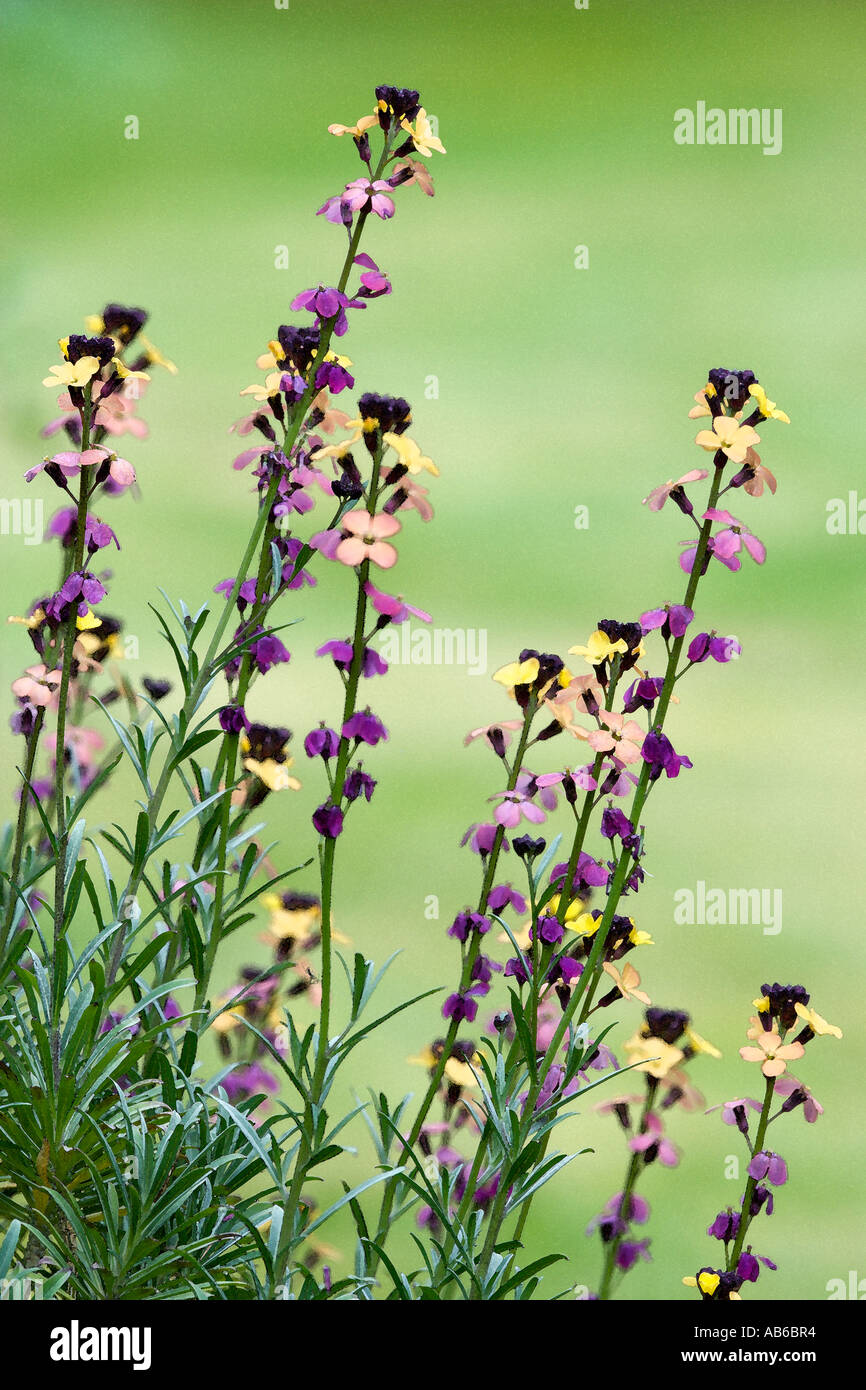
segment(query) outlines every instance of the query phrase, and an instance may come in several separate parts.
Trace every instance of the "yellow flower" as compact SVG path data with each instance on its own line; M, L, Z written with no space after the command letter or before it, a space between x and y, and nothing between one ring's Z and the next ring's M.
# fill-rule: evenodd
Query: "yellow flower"
M351 135L356 139L360 139L364 132L377 124L379 119L375 113L361 117L354 126L348 126L337 123L332 124L328 126L328 132L336 136Z
M598 923L586 910L584 899L577 897L570 901L564 917L565 924L574 930L579 931L583 934L589 934L596 929ZM548 913L558 916L561 900L561 895L555 893L550 899L548 905Z
M817 1036L829 1035L841 1039L843 1035L841 1029L829 1023L812 1009L798 1002L795 1006L796 1013L811 1030Z
M720 1274L703 1270L698 1277L688 1276L682 1279L683 1285L694 1288L699 1288L704 1295L711 1298L715 1293L720 1282ZM728 1296L731 1301L742 1301L740 1294L732 1290Z
M241 1003L229 1009L225 1009L216 1016L210 1026L216 1033L227 1033L240 1026L241 1021L245 1015L245 1006ZM222 1004L226 1003L225 996L217 1003Z
M683 1060L684 1054L681 1049L655 1037L648 1037L639 1032L623 1044L631 1064L638 1064L637 1069L646 1072L657 1079L662 1079Z
M775 402L769 401L763 388L757 384L749 387L749 393L753 398L763 417L790 424L790 420L786 413L778 409Z
M80 631L85 632L101 626L101 620L96 617L89 609L84 615L76 617L76 628Z
M431 151L446 153L445 149L438 137L433 135L431 124L424 108L420 108L417 114L414 127L405 117L401 122L401 127L412 139L418 153L425 157L429 157Z
M262 905L271 912L268 926L271 933L280 940L291 939L304 939L311 935L321 919L321 906L317 903L291 910L285 908L279 895L272 893L266 893L261 896Z
M383 435L383 442L390 446L397 453L400 464L406 467L410 474L416 474L423 470L428 472L435 476L439 476L439 470L432 460L422 454L419 446L415 441L404 435L398 435L390 432Z
M282 377L282 372L275 372L268 375L264 385L254 384L241 391L240 395L252 395L259 403L279 394Z
M267 759L261 762L251 758L246 758L243 762L244 769L254 774L270 791L274 792L288 789L299 790L302 785L298 779L289 775L288 769L293 763L293 759L288 759L280 764L273 759Z
M111 360L111 366L119 377L124 380L137 380L150 381L148 374L140 370L133 370L127 367L119 358L116 357Z
M721 1058L722 1054L717 1048L699 1035L687 1026L685 1033L689 1049L696 1054L702 1054L709 1055L715 1058Z
M311 461L315 462L325 458L342 459L360 439L362 432L359 426L352 435L340 443L324 446L311 455Z
M537 657L532 657L522 662L513 662L501 668L493 674L493 680L510 689L518 685L528 685L537 679L540 669L540 665Z
M650 933L633 927L629 935L629 940L634 946L655 945Z
M598 666L606 660L611 660L615 654L625 654L628 650L626 642L621 637L616 643L612 643L607 635L602 630L596 630L588 639L586 646L575 646L569 649L569 654L583 656L589 665Z
M90 382L99 369L99 359L93 356L83 356L75 364L67 362L49 368L51 375L43 379L43 385L50 388L67 387L75 387L82 388Z
M163 355L148 339L141 335L139 340L143 349L147 356L148 364L162 367L172 374L177 374L177 366Z
M738 424L731 416L723 415L713 419L712 430L702 430L696 435L695 442L706 451L713 452L720 450L734 463L740 464L744 462L749 447L760 442L760 437L751 426Z

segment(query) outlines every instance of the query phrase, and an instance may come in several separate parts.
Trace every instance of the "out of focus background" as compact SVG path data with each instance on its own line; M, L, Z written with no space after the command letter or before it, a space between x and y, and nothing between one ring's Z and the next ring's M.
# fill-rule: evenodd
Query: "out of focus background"
M456 665L398 665L370 694L392 737L367 759L379 783L372 808L356 810L341 843L336 925L378 961L399 948L381 997L390 1006L427 984L454 985L458 954L444 934L453 914L477 895L478 862L457 841L502 786L497 762L464 732L513 713L490 673L525 646L565 652L607 616L626 618L683 594L677 547L691 530L672 507L655 516L639 504L651 487L703 463L687 413L711 366L751 367L793 423L766 423L759 452L780 481L776 497L736 495L734 509L767 543L767 565L714 570L701 588L698 624L740 638L742 659L693 673L669 728L696 766L651 799L646 882L635 915L658 943L637 962L654 1003L686 1008L724 1056L692 1065L708 1106L759 1090L757 1072L737 1057L761 982L802 982L846 1038L816 1040L798 1069L827 1112L810 1128L798 1112L770 1130L792 1178L753 1233L757 1249L780 1263L753 1296L817 1299L863 1264L861 1074L863 757L860 493L866 499L859 414L864 349L862 7L855 2L596 0L579 10L568 0L432 0L420 5L211 0L208 4L9 1L5 7L4 257L8 280L1 339L3 496L57 501L44 477L25 490L21 474L46 452L37 432L57 411L41 380L58 356L55 342L112 299L149 308L148 334L180 371L157 375L141 407L152 437L128 443L142 494L103 508L121 539L107 606L138 640L131 676L170 674L169 657L148 607L160 587L196 606L237 566L254 512L249 475L231 471L241 388L261 378L254 364L298 291L337 275L345 237L314 211L360 171L353 145L326 132L371 110L377 82L417 86L449 153L431 159L437 196L401 188L393 221L370 226L364 246L391 275L395 292L354 317L346 343L359 388L403 394L414 404L414 435L442 470L431 484L435 521L407 517L391 587L433 614L436 627L486 633L487 675ZM691 1298L679 1279L716 1257L705 1228L743 1187L724 1173L735 1135L701 1112L670 1117L682 1164L646 1173L654 1259L628 1276L626 1298ZM588 1105L567 1139L592 1147L537 1199L529 1247L569 1255L545 1280L545 1292L596 1281L601 1258L583 1228L617 1186L626 1161L620 1130ZM284 604L293 662L254 690L251 713L303 733L338 711L340 684L313 649L348 629L351 574L320 564L320 587ZM436 998L407 1012L355 1054L356 1090L421 1091L424 1074L405 1062L443 1028ZM674 111L698 105L783 111L783 147L676 145ZM677 925L674 893L706 888L781 890L782 927ZM303 790L266 803L281 869L314 853L310 813L323 797L319 765L300 768ZM20 613L57 573L51 549L1 537L5 612ZM221 983L267 954L253 925L222 954ZM125 780L92 808L92 825L128 815L134 788ZM1 633L6 688L29 659L21 628ZM10 808L19 746L4 737L0 797ZM562 739L540 747L536 771L556 769L575 750ZM853 513L854 534L827 531L833 498ZM367 1173L370 1147L359 1123L349 1180ZM637 1005L619 1011L614 1045L638 1025ZM348 1231L334 1229L331 1242L350 1266ZM292 882L313 891L312 869Z

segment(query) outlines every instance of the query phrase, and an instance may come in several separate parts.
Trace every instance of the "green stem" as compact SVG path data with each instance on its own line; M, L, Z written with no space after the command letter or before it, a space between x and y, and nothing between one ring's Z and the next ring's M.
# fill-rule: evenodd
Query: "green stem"
M65 932L65 880L69 830L66 817L65 790L65 748L67 713L73 654L77 633L77 604L73 604L63 632L63 651L57 715L55 753L55 780L56 848L52 966L52 1026L51 1049L56 1083L59 1078L59 1022L63 996L59 963ZM89 494L86 471L82 469L79 474L79 492L77 504L76 532L69 573L81 570L83 563ZM90 426L92 411L92 386L85 387L81 413L82 433L80 452L85 453L90 447Z
M631 1199L638 1177L643 1165L643 1151L636 1151L631 1154L617 1214L621 1220L628 1221ZM607 1300L610 1295L610 1288L616 1267L616 1256L624 1235L618 1233L607 1246L602 1277L598 1295L600 1300ZM647 1075L647 1092L641 1116L637 1133L640 1137L646 1133L659 1084L657 1078Z
M32 730L26 744L26 756L23 776L22 793L19 805L9 879L9 896L4 919L2 935L0 942L0 960L4 957L6 948L14 923L17 900L16 887L21 865L31 793L30 789L40 734L44 720L45 710L41 705L37 710Z
M729 1256L727 1266L728 1272L735 1271L752 1219L750 1212L751 1202L759 1180L750 1176L747 1182L742 1203L738 1231ZM763 1148L775 1086L775 1078L771 1077L766 1079L765 1095L752 1150L753 1154L760 1153Z

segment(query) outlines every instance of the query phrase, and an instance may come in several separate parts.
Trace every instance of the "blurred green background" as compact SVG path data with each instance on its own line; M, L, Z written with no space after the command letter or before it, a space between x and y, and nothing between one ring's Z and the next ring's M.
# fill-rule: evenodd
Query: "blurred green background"
M780 481L776 497L738 497L734 508L768 544L767 566L713 571L701 589L698 623L740 637L742 660L693 674L669 727L696 769L660 790L649 805L649 870L636 919L658 942L637 961L654 1002L688 1009L725 1056L693 1065L709 1105L757 1088L756 1074L738 1059L752 1000L763 980L801 981L847 1037L817 1040L798 1069L827 1109L814 1128L794 1114L772 1136L792 1172L773 1218L753 1230L757 1248L779 1262L753 1296L824 1299L827 1280L863 1270L861 1105L862 879L862 536L827 534L826 503L864 485L858 420L863 354L862 5L661 0L429 3L424 6L233 2L58 5L6 3L5 260L9 275L2 345L4 496L24 496L21 474L44 452L37 432L55 407L40 381L57 357L56 340L112 298L151 309L148 334L181 368L178 377L157 376L142 406L152 439L128 444L142 492L103 510L122 538L107 606L140 641L136 675L170 671L148 604L158 585L196 605L238 564L253 513L248 476L231 471L240 389L260 378L254 363L299 290L336 276L344 237L313 212L359 170L352 144L325 131L370 109L376 82L417 86L449 153L432 159L437 197L401 189L394 221L370 227L364 246L392 276L395 292L354 317L346 341L360 388L404 393L415 405L414 435L439 464L433 524L407 518L392 587L433 612L437 627L487 630L489 672L525 645L564 652L606 616L629 617L683 593L677 545L690 531L673 508L652 516L639 502L652 486L702 463L687 412L711 365L751 366L794 423L765 425L760 453ZM499 687L453 666L396 666L371 695L392 736L367 762L380 783L372 809L355 813L340 847L337 924L369 956L402 949L382 991L384 1004L456 976L457 956L444 931L454 912L476 895L477 861L455 844L502 780L489 752L461 746L465 730L513 713ZM704 1228L742 1188L723 1174L733 1135L715 1116L675 1113L669 1129L684 1151L680 1168L646 1173L655 1261L628 1276L625 1298L689 1298L679 1279L716 1255ZM598 1150L576 1161L536 1202L530 1250L561 1248L573 1261L548 1275L545 1292L598 1278L599 1250L582 1229L617 1186L626 1161L618 1128L588 1112L568 1137ZM320 588L283 612L305 620L288 635L294 661L254 690L252 712L303 732L338 709L339 685L312 650L348 627L351 575L322 565ZM783 929L674 925L673 893L702 879L710 886L782 889ZM783 148L675 146L673 112L697 104L783 109ZM353 1084L400 1094L423 1081L404 1060L440 1031L439 1004L431 999L357 1051ZM308 766L302 791L267 803L281 868L314 852L309 816L323 793L318 767ZM19 614L56 571L56 556L3 537L5 611ZM221 983L264 952L253 929L221 959ZM27 646L20 627L3 630L3 679L18 675ZM6 737L0 792L9 805L19 747ZM94 813L106 820L128 813L127 782ZM556 769L573 747L543 745L536 770ZM370 1152L360 1123L351 1177L366 1175ZM639 1015L625 1005L613 1040L629 1036ZM32 485L50 514L56 499L41 478ZM429 894L440 895L441 920L424 919ZM276 246L289 246L289 270L274 268ZM139 117L140 139L123 138L129 114ZM588 246L589 268L575 269L575 246ZM589 529L574 528L578 505L589 508ZM424 398L428 377L438 377L439 399Z

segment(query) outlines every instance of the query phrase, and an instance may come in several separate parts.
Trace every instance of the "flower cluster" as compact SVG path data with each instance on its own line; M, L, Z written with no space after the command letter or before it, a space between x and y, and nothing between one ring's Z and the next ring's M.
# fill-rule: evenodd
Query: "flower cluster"
M744 1284L757 1282L762 1269L776 1270L777 1264L767 1256L756 1252L748 1238L752 1221L760 1215L773 1216L777 1191L788 1181L788 1162L766 1142L769 1125L800 1109L807 1123L814 1123L824 1110L806 1085L787 1071L789 1062L800 1063L810 1042L817 1037L842 1037L841 1030L810 1008L810 995L802 985L763 984L754 1005L757 1010L746 1033L750 1041L739 1049L742 1059L759 1066L765 1083L763 1100L740 1096L721 1105L722 1120L741 1135L748 1151L747 1180L739 1205L720 1210L706 1232L723 1246L725 1260L718 1269L708 1266L683 1279L684 1284L697 1289L702 1299L713 1301L738 1300Z

